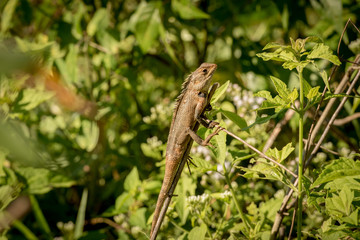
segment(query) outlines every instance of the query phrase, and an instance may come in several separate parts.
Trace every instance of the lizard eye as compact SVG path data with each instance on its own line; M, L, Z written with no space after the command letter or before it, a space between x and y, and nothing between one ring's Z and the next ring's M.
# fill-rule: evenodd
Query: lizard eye
M203 73L207 73L207 69L203 69L202 71Z

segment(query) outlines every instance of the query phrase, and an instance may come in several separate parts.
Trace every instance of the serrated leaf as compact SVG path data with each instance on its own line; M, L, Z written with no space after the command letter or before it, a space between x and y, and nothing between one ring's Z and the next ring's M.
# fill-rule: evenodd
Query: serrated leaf
M136 167L135 166L127 176L125 179L124 184L124 188L125 190L130 192L131 191L135 191L137 188L141 183L139 176L138 171Z
M271 164L267 162L268 161L262 158L260 158L256 160L256 164L251 167L252 168L247 168L239 166L238 168L245 172L246 173L242 175L246 178L255 178L273 180L279 181L291 188L297 193L297 189L286 176L278 167Z
M285 46L278 43L272 42L267 44L266 44L264 48L261 50L265 50L269 49L274 48L284 47Z
M204 240L205 238L206 233L206 229L207 229L205 224L201 224L201 226L200 227L196 227L191 230L188 236L188 239L191 240Z
M207 161L201 158L194 156L192 156L192 160L193 162L196 166L196 170L198 170L205 173L205 172L210 171L216 171L217 167L218 166L214 165Z
M228 81L227 81L217 89L216 90L210 102L210 104L212 104L218 101L221 96L225 93L230 83L229 79Z
M179 16L183 19L189 20L194 19L209 19L210 17L211 16L201 10L195 6L194 6L190 0L172 0L171 2L171 6L173 11L179 14Z
M87 34L90 36L94 36L97 31L101 31L106 29L108 26L110 21L109 18L109 14L105 8L101 8L97 10L94 15L90 21L87 26Z
M295 68L299 68L302 69L306 67L311 61L307 60L305 61L298 62L292 61L290 61L286 62L282 65L284 69L288 69L291 70Z
M288 97L290 93L289 89L288 89L286 84L279 79L273 76L270 76L271 79L275 87L277 92L282 99L287 102L289 101Z
M293 103L298 97L299 96L298 91L295 87L291 93L290 93L288 97L291 103Z
M329 214L333 214L336 216L342 215L349 216L351 208L351 204L354 198L354 192L352 192L347 186L343 186L345 187L340 191L339 195L333 194L333 196L331 197L326 198L325 202L326 204L326 210L331 213Z
M292 148L292 143L288 143L287 145L282 148L283 149L279 151L277 148L270 149L265 153L269 156L275 158L278 162L282 162L284 160L293 152L295 148L293 146Z
M228 111L220 109L220 111L225 117L229 119L239 127L240 129L248 127L247 126L247 124L245 120L241 117L235 113Z
M359 209L357 207L356 210L352 212L349 216L343 217L341 220L347 223L354 225L358 225L359 221L358 217L358 213Z
M328 46L323 43L319 43L315 45L307 57L307 59L324 59L329 61L336 65L340 65L341 63L336 55L332 54L332 51L331 51L329 46Z
M316 87L311 88L309 92L307 93L306 98L310 101L311 101L315 98L320 94L319 91L320 86L316 86Z
M327 183L331 181L338 181L346 177L350 177L356 179L360 179L360 161L355 161L351 159L345 158L341 158L339 159L333 161L333 162L326 166L312 185L311 188L314 188L324 183Z
M274 98L272 97L270 92L265 90L262 90L254 94L255 97L260 97L270 100Z

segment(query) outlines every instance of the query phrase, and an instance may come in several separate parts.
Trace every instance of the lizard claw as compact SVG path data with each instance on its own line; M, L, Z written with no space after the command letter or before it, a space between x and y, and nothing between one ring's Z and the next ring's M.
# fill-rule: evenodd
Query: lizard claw
M214 128L214 127L219 125L219 123L211 120L209 124L209 128L211 129Z

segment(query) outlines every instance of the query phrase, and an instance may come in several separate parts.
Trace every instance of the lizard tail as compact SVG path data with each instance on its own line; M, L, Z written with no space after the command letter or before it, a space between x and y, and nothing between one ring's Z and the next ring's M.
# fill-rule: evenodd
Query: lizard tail
M170 161L167 158L165 168L165 173L163 181L161 188L156 205L155 211L153 217L152 225L150 235L151 237L158 220L161 211L165 200L169 193L169 190L176 172L178 163L175 161Z

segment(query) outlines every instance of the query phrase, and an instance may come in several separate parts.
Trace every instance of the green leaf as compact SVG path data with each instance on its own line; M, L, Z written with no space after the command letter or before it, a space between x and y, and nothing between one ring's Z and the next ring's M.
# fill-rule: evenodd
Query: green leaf
M351 159L345 158L341 158L339 159L333 161L333 162L326 166L312 185L311 187L312 189L324 183L327 183L333 181L340 181L345 178L348 177L356 179L360 179L360 161L355 161Z
M284 69L288 69L291 70L295 68L299 68L302 69L306 67L311 61L307 60L306 61L296 62L290 61L286 62L282 65Z
M180 179L177 187L176 188L175 193L179 196L176 200L176 206L175 204L176 211L179 216L182 225L185 224L189 214L190 209L189 208L187 204L186 197L187 196L196 194L195 193L196 187L196 183L191 177L187 175L183 175Z
M15 11L18 0L9 0L5 6L1 14L1 33L5 33L11 26L11 20L13 16L14 11Z
M275 112L278 112L285 108L287 108L290 106L289 103L284 100L278 96L277 95L274 99L271 95L270 92L266 91L263 90L255 94L253 96L266 98L266 100L262 102L262 106L255 110L258 111L266 109L270 109L275 108Z
M70 178L66 176L53 172L47 169L39 168L27 167L17 169L17 173L22 177L25 182L26 186L26 191L31 194L43 194L48 192L55 187L68 187L72 186L77 183Z
M278 43L272 42L271 43L267 43L263 49L261 50L265 50L275 48L285 47L285 46Z
M93 17L90 21L87 26L87 34L92 37L98 31L104 31L108 26L110 21L109 18L109 14L105 8L99 8L95 13Z
M85 221L85 216L87 203L88 195L88 190L86 187L83 191L82 195L78 212L75 224L74 234L74 238L77 239L81 237L83 233L83 229Z
M136 226L140 227L144 229L146 229L146 218L145 213L146 215L147 208L140 208L138 209L130 215L130 217L129 221L132 226Z
M124 184L124 188L125 190L131 192L129 191L134 191L140 186L141 182L139 176L138 171L136 167L135 166L127 176L125 179Z
M295 148L293 146L292 148L292 143L288 143L287 145L283 147L281 151L280 151L276 148L270 149L265 153L270 157L271 157L275 158L278 162L282 162L284 160L293 152Z
M358 217L359 213L358 215L359 208L356 208L355 211L354 211L348 216L342 218L341 220L345 222L356 226L357 225L359 224L359 219Z
M220 131L219 134L214 137L217 145L215 151L217 152L216 157L217 155L217 162L221 164L223 164L225 160L226 156L227 147L226 142L226 134L224 131Z
M246 128L247 126L247 124L245 120L241 117L235 113L228 111L220 109L220 111L225 117L229 119L234 123L241 129Z
M325 202L326 204L326 211L330 212L331 215L334 215L338 217L343 215L348 216L350 215L351 205L354 198L354 192L352 192L347 186L343 186L345 187L340 191L339 195L333 194L333 196L331 197L326 198Z
M311 101L315 98L316 98L320 95L319 90L320 86L316 86L316 87L311 88L307 94L306 93L306 98L310 101Z
M208 171L216 171L217 168L216 165L211 164L210 162L198 157L194 156L192 156L192 160L196 167L195 169L200 171L204 173Z
M205 224L201 224L201 226L193 228L190 232L188 236L188 239L191 240L204 240L205 238L206 233L207 229L206 225Z
M209 19L210 17L208 14L195 7L190 0L172 0L171 2L171 6L173 11L179 14L179 16L183 19L189 20L194 19Z
M85 119L81 121L81 126L82 134L77 135L76 137L76 141L80 147L81 148L90 152L95 148L98 142L99 134L99 129L96 123L96 122Z
M324 70L320 73L323 80L329 92L331 91L330 86L328 81L328 77L326 71Z
M127 192L123 192L121 195L116 198L115 205L115 209L114 209L111 211L107 211L103 214L106 216L111 216L126 212L130 209L129 208L134 201L135 200L131 194L132 193Z
M143 53L147 53L156 41L158 37L160 32L161 22L160 18L159 9L160 5L155 2L147 3L146 1L142 1L138 6L137 9L130 19L129 26L135 34L137 40Z
M299 96L298 91L295 87L291 93L290 93L288 97L291 103L295 103L294 102L298 97Z
M333 55L332 52L328 46L323 43L319 43L315 45L307 57L307 59L324 59L329 61L336 65L340 65L341 63L336 55Z
M273 165L266 160L262 158L260 158L256 160L256 164L249 168L239 166L236 168L238 168L245 172L243 175L246 178L252 179L253 178L264 179L280 181L281 182L287 186L291 188L297 193L297 189L287 177L279 167Z
M286 84L279 79L275 77L271 76L270 77L275 87L277 92L281 98L285 100L286 102L289 101L288 97L290 93L289 89L288 89Z
M28 88L23 90L22 97L18 103L19 107L24 110L29 111L35 108L42 103L50 99L54 96L53 92L46 91L38 89L30 88Z
M229 80L227 81L222 85L218 88L216 90L210 102L210 104L213 104L218 101L221 96L225 93L229 85L230 81Z

